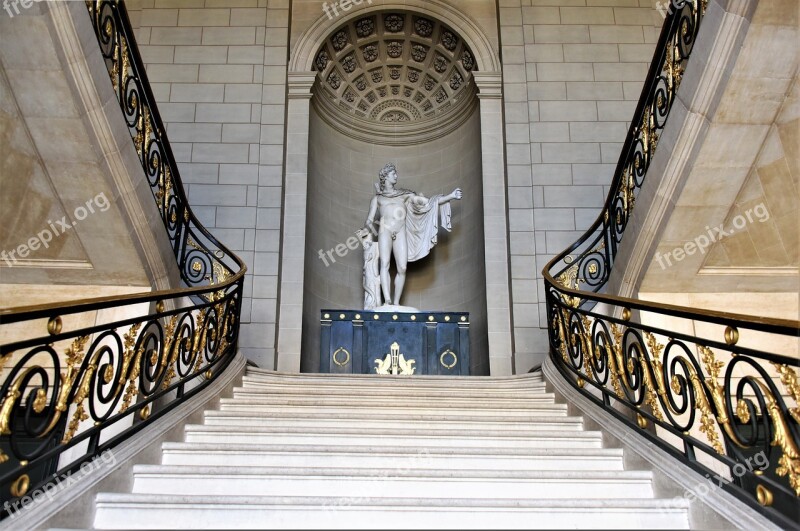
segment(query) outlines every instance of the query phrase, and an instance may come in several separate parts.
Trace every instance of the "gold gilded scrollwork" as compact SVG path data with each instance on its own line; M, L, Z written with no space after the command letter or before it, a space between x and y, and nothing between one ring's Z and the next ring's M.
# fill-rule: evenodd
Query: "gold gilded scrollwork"
M781 382L785 387L789 394L795 402L795 407L788 409L789 413L794 418L796 422L800 423L800 383L794 370L790 366L773 363L773 365L778 371L781 378Z
M779 477L788 476L789 483L796 495L800 497L800 452L793 438L784 416L775 398L770 390L766 385L759 381L758 384L764 394L766 401L766 408L772 422L774 435L770 445L782 449L782 454L778 461L776 473Z
M694 387L697 400L697 408L701 413L701 420L700 431L705 434L714 449L720 454L725 454L716 429L717 422L727 433L732 434L727 416L724 412L723 390L718 381L720 369L724 366L723 362L717 361L713 352L710 348L698 344L708 376L704 383L694 368L690 368L690 379ZM703 389L707 389L712 398L718 416L715 415Z
M136 393L137 389L136 383L139 376L140 359L144 351L142 346L134 352L135 340L142 323L136 323L130 327L129 331L124 336L124 340L123 367L121 373L123 376L128 375L128 383L124 393L120 408L120 412L126 411L130 405L132 400Z
M622 341L623 332L618 325L611 323L611 331L613 338L613 355L609 357L609 367L611 375L612 384L618 397L623 398L624 394L622 388L621 376L622 372L620 368L623 366Z
M566 345L566 335L563 323L563 316L564 310L560 308L556 308L553 313L554 316L552 325L553 329L557 332L559 340L558 343L558 348L564 362L568 364L568 355Z
M662 373L662 365L660 359L661 352L663 351L664 347L660 345L653 334L646 332L645 337L651 354L652 360L653 371L656 381L652 381L650 372L646 366L643 370L646 388L646 404L650 407L653 417L662 422L664 418L661 412L657 395L666 396L666 391Z
M750 416L746 401L740 398L737 403L736 414L737 418L743 423L748 423L750 420Z
M584 363L585 373L590 380L594 380L594 372L591 358L597 354L592 347L591 328L591 322L587 316L583 315L581 317L581 322L583 326L583 330L580 335L580 339L582 343L582 347L585 354L584 357Z
M578 265L575 264L559 275L555 279L558 284L566 288L571 289L577 288L578 283L577 281ZM580 299L562 293L561 296L567 305L576 308L580 305Z
M175 340L174 335L178 320L178 315L173 315L164 328L165 332L164 333L165 338L164 343L164 352L170 354L161 358L165 361L162 367L166 366L167 370L167 374L162 385L162 389L167 389L175 376L175 363L179 354L179 349L172 346Z

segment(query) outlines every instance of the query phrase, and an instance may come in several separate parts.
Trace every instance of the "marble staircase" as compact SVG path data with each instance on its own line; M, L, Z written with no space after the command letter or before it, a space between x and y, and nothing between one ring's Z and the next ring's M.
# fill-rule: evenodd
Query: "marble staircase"
M570 415L565 404L558 404L539 375L498 378L394 377L281 374L250 368L231 398L222 398L218 409L205 411L203 424L185 426L184 441L163 443L161 465L134 465L132 493L101 493L96 496L95 529L205 528L643 528L688 528L688 505L664 504L655 497L651 472L624 469L622 449L604 447L601 432L584 430L581 418Z

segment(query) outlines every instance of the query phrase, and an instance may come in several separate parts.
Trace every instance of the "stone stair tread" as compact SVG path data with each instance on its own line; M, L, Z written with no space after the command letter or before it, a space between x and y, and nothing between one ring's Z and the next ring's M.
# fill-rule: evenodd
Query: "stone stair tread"
M277 371L250 366L246 370L247 376L258 375L263 375L285 379L308 378L331 379L339 380L345 378L358 378L393 381L420 381L427 380L440 382L440 381L493 382L518 381L541 380L543 377L541 373L527 373L518 375L498 376L471 376L449 375L414 375L413 377L396 375L356 374L299 373L293 373Z
M377 478L382 479L403 478L454 479L533 479L541 481L551 480L564 481L568 480L579 481L612 480L650 482L653 474L649 471L633 470L603 471L550 471L528 470L424 469L413 469L403 468L393 470L391 477L386 475L386 470L369 468L337 467L277 467L261 466L239 467L187 465L134 465L133 470L134 476L157 475L180 476L212 476L216 478L231 477L271 477L275 476L332 477Z
M266 410L273 412L304 414L314 412L333 415L337 413L352 414L360 414L364 418L415 418L437 414L441 412L441 408L429 407L417 407L397 409L386 407L375 407L365 408L358 406L325 406L303 405L227 404L220 404L217 411L244 414ZM567 409L555 408L551 405L546 407L519 409L504 408L484 409L474 409L464 407L448 409L447 414L454 419L463 420L486 418L495 418L501 416L517 418L519 422L535 422L537 418L552 416L559 416L563 413L566 417Z
M431 397L452 396L452 390L443 390L439 387L406 387L364 386L316 385L312 388L307 385L272 383L255 383L248 379L244 379L243 385L233 388L234 394L241 392L257 394L304 394L308 395L325 394L337 396L376 396L379 392L379 396L427 396ZM465 390L459 395L466 398L478 398L511 396L536 397L547 392L545 384L537 387L529 386L525 388L503 389Z
M517 457L522 459L532 457L590 457L594 456L623 457L622 448L529 448L525 449L500 447L496 448L461 448L421 447L419 448L393 448L383 451L380 455L405 457L423 454L427 457L446 456L482 456ZM339 446L319 445L289 445L281 444L275 445L259 444L221 443L183 442L165 442L162 446L163 451L232 452L287 452L310 453L343 454L349 453L356 454L363 454L365 447L343 445Z
M424 401L429 402L433 399L443 403L487 403L527 403L531 401L538 402L554 402L556 396L551 393L544 393L530 397L502 397L494 396L473 398L467 397L439 396L435 397L423 396L390 396L375 394L356 396L351 394L311 395L300 393L286 393L275 395L268 393L252 393L234 390L233 400L246 398L250 399L284 401L290 400L311 401L323 399L336 400L349 399L354 402L361 402L366 397L371 401L376 402L387 400L394 402L419 402Z
M379 522L383 528L432 527L452 529L499 527L583 527L589 521L594 528L688 528L688 503L654 499L652 471L625 469L621 448L603 448L603 432L584 430L583 417L570 414L567 404L558 404L539 374L508 377L473 377L286 374L249 368L239 387L203 415L203 424L185 424L183 442L164 442L161 446L163 463L132 466L133 493L97 493L95 500L95 528L177 528L298 527L367 529Z
M597 439L602 437L601 432L591 431L584 431L559 433L549 431L545 434L529 433L521 434L517 431L505 431L495 430L491 432L484 430L436 430L434 434L427 430L419 429L414 430L378 428L377 429L333 427L327 428L292 427L242 426L237 431L249 433L282 434L353 435L372 435L432 436L440 437L453 436L460 436L482 438L520 438L524 439L549 438L576 438ZM230 427L226 426L206 425L198 425L192 424L185 427L185 433L212 432L230 433Z
M534 499L519 499L487 498L483 499L435 498L367 498L329 497L252 496L163 495L100 492L96 495L96 502L101 503L172 504L189 505L244 505L301 506L313 509L329 510L333 507L342 509L344 505L335 505L335 502L349 502L349 506L361 505L381 509L404 506L412 510L419 507L433 507L442 509L463 507L472 509L481 508L558 508L569 509L585 507L590 508L655 509L666 512L685 510L690 506L686 499L662 500L655 498Z
M520 422L520 417L479 417L475 419L456 419L442 415L409 415L400 419L388 418L382 415L351 415L339 413L328 415L312 414L302 415L276 414L265 411L245 411L227 410L225 411L207 411L204 416L206 422L217 420L230 420L229 424L235 424L235 421L253 421L265 419L287 421L295 421L299 423L329 421L344 424L351 422L395 422L408 424L431 423L444 427L457 424L461 425L466 424L478 426L505 425L511 428L521 429L525 428L532 429L543 424L575 424L582 425L583 421L582 417L570 417L566 415L546 415L536 416L535 422L536 426Z
M340 386L348 386L394 388L406 388L411 387L447 389L451 388L468 389L530 389L531 385L544 384L542 379L492 379L492 377L457 377L435 376L396 376L352 374L346 375L328 375L305 373L298 375L282 375L278 376L266 374L253 373L249 372L244 377L245 381L266 383L279 382L285 384L304 384Z
M355 421L359 422L373 420L396 420L371 417L350 413L316 413L312 412L292 413L276 411L244 411L240 412L234 409L227 409L223 410L209 410L204 413L205 418L225 418L232 419L236 418L259 419L278 419L304 421L327 420ZM484 416L471 419L454 418L450 415L421 414L405 416L400 421L451 423L460 423L467 422L475 424L504 423L517 425L521 422L520 417L496 416ZM552 415L536 415L534 423L545 422L582 423L582 417L568 416L565 411L554 411Z
M511 392L516 391L541 392L546 391L546 384L539 382L522 384L518 383L480 384L471 385L464 382L455 382L439 384L427 383L411 383L407 381L396 381L368 380L364 381L354 380L350 381L302 380L294 382L285 382L259 377L244 377L243 382L246 386L254 388L266 388L270 386L279 385L285 387L292 387L311 386L326 389L350 389L391 391L402 390L417 390L421 391L448 390L488 392Z

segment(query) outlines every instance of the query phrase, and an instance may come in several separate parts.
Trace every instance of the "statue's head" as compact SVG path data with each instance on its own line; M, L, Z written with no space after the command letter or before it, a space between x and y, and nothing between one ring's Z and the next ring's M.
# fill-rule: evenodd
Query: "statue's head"
M395 183L397 180L396 166L390 162L389 164L385 165L383 169L379 173L380 185L382 189L385 188L385 184L387 179L392 178Z

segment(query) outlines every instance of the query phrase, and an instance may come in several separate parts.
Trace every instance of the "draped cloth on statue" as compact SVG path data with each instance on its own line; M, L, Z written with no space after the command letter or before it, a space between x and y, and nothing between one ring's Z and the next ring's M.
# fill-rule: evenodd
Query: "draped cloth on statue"
M411 262L419 260L427 256L432 248L436 245L438 240L439 219L441 216L441 226L450 233L451 229L451 208L449 203L440 204L443 195L437 195L425 201L407 201L406 231L408 248L408 261Z
M380 185L376 184L376 194L388 198L394 198L402 196L412 196L406 200L406 218L405 222L408 254L408 262L414 262L427 256L438 241L438 231L441 217L441 226L450 233L451 229L451 207L449 203L439 204L444 195L437 195L429 199L420 196L411 190L401 189L385 192L380 189Z

